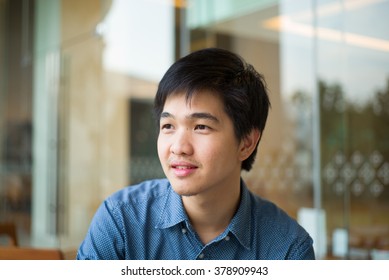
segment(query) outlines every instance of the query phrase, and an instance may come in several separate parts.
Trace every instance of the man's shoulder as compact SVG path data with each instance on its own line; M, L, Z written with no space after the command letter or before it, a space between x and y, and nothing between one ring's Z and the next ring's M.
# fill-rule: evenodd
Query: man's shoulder
M285 211L273 202L252 193L252 202L253 200L252 210L254 211L253 216L257 218L258 224L262 225L266 225L274 229L279 229L276 231L280 234L302 233L305 233L305 230L300 226L296 220Z
M267 219L275 216L284 217L284 214L285 215L289 216L278 206L273 202L257 194L250 191L252 206L253 211L259 212L262 214L261 215L257 217L261 217L261 219Z
M308 232L291 216L285 211L272 202L266 200L256 196L256 200L259 206L254 207L255 215L261 216L260 220L257 220L255 224L259 241L266 249L271 254L266 257L272 259L313 259L315 258L313 250L313 241Z
M170 182L166 179L156 179L152 180L149 180L141 182L140 183L128 186L116 192L106 199L112 202L119 203L140 203L151 200L159 198L165 196L168 192L170 188Z

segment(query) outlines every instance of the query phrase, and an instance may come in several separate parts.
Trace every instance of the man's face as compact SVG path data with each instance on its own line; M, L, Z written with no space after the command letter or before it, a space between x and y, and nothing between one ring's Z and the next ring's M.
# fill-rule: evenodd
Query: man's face
M224 110L222 101L217 95L206 92L199 92L193 96L189 103L185 98L185 94L175 94L167 98L160 118L160 130L158 138L158 153L163 169L173 188L179 194L185 196L199 195L218 196L221 192L225 192L239 184L241 167L241 163L243 159L242 142L236 139L232 122Z

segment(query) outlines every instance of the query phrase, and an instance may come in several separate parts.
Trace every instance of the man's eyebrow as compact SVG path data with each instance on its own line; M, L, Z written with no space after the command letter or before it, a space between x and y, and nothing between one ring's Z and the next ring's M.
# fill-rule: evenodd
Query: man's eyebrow
M174 118L174 116L168 112L162 112L160 118Z
M220 122L218 118L213 115L209 113L203 112L195 112L197 113L193 113L185 117L188 119L192 119L190 120L197 119L205 119L210 120L214 122L219 123ZM175 116L168 112L162 112L160 118L170 118L175 119Z
M186 118L193 119L205 119L210 120L214 122L218 123L220 122L218 118L213 115L209 113L203 112L197 112L192 114L191 114Z

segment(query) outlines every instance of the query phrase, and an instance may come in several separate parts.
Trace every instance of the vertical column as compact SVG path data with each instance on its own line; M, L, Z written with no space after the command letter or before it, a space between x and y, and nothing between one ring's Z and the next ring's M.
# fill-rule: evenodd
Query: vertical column
M57 102L59 87L60 34L60 0L37 0L35 13L34 50L33 125L34 129L33 138L33 192L32 215L32 235L31 246L48 247L57 246L56 225L56 210L57 160Z
M320 122L320 98L319 85L318 64L317 59L318 51L317 47L318 45L318 36L317 32L318 24L318 15L317 11L318 7L317 0L312 0L312 10L313 42L313 55L312 60L314 72L313 82L312 109L312 145L313 167L313 203L316 215L316 231L317 233L315 242L317 242L315 249L316 249L316 258L323 258L326 254L326 249L325 228L325 224L321 218L320 220L321 215L325 215L322 209L321 174L321 145Z

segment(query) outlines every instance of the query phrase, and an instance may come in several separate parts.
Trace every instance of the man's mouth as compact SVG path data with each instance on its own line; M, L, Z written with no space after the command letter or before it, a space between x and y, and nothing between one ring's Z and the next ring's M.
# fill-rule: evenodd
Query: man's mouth
M172 168L179 169L194 169L197 167L193 166L188 166L176 165L172 165Z
M170 164L170 166L173 170L175 175L178 177L185 177L190 175L193 174L198 167L197 165L191 163L185 162L176 162L172 161Z

